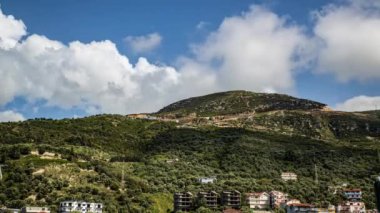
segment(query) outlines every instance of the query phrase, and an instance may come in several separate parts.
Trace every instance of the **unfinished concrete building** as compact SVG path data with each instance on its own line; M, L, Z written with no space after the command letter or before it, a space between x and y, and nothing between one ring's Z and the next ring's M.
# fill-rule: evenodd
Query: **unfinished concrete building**
M223 206L229 207L233 208L238 209L241 207L241 194L239 191L235 190L231 191L224 191L222 192L221 201Z
M180 211L188 211L192 210L193 206L193 194L190 192L178 192L174 193L174 210L175 212Z
M218 193L214 191L209 191L207 192L199 192L198 194L198 198L202 203L202 199L205 203L206 207L211 208L217 208L218 204Z

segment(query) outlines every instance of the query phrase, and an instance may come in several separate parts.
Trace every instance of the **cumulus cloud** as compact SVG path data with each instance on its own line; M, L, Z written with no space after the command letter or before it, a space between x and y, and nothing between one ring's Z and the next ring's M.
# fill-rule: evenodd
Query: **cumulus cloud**
M338 110L345 111L366 111L371 110L380 109L380 96L373 96L373 97L362 95L360 96L354 97L345 101L342 103L337 104L335 108Z
M0 10L0 24L1 28L0 33L0 48L5 49L13 48L20 38L26 34L26 28L23 22L19 20L16 20L13 16L9 15L4 15Z
M134 52L139 53L145 53L153 50L158 47L161 43L162 39L161 35L157 33L151 33L151 34L139 36L127 36L124 40L126 43Z
M114 43L108 40L85 43L77 41L66 44L53 40L41 35L34 34L24 37L26 30L22 22L4 15L0 12L0 28L3 29L4 20L10 20L19 27L12 28L12 32L3 35L2 40L13 41L12 45L8 44L0 49L0 84L4 89L0 90L0 105L4 105L10 102L16 97L24 97L29 103L44 102L48 106L56 106L68 109L75 107L82 109L90 114L99 113L120 113L149 112L157 110L167 104L182 98L224 90L235 89L245 89L259 91L286 91L292 89L294 81L293 77L294 71L300 63L296 56L301 51L306 40L299 27L289 24L287 20L261 7L253 7L247 12L241 15L225 19L217 31L211 34L204 43L194 45L194 58L179 57L177 68L161 64L152 64L145 58L140 58L136 64L131 64L127 57L119 53ZM159 44L161 37L157 34L152 34L148 36L129 39L138 51L145 51ZM23 33L18 33L19 29L24 29Z
M316 37L321 41L321 46L318 58L318 71L324 73L331 73L337 76L338 79L342 81L357 80L364 81L372 79L380 79L380 4L378 0L350 0L347 4L341 5L331 5L327 6L321 11L315 13L316 24L314 30Z
M4 111L0 112L0 122L7 122L11 121L9 122L21 121L25 120L24 116L22 114L15 112L11 110L6 110L8 111Z
M272 12L262 7L256 6L252 6L249 11L241 15L227 18L222 22L218 30L210 35L205 42L194 46L194 50L196 57L196 62L207 66L214 70L217 75L218 87L225 89L243 89L257 91L267 91L288 92L293 90L295 70L301 65L305 64L304 57L296 57L307 52L308 40L304 35L301 28L292 24L285 17L280 17Z
M0 104L4 105L17 96L26 97L29 101L40 100L46 100L47 105L65 108L77 107L82 108L91 114L100 112L117 113L135 112L137 110L151 110L148 104L147 97L153 97L152 106L156 105L155 100L159 100L171 86L176 85L178 80L178 74L174 68L166 66L158 66L151 64L144 58L140 58L136 64L132 65L127 58L119 53L114 43L107 41L93 42L86 44L79 42L73 42L66 46L59 42L50 40L45 37L37 35L31 35L25 40L19 43L13 48L9 50L0 50L0 83L5 89L0 91ZM144 106L142 100L146 101Z

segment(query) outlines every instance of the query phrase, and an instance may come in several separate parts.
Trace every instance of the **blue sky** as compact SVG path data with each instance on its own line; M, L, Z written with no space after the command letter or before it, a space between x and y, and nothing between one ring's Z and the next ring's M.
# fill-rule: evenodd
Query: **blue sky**
M0 121L40 117L62 118L89 115L99 113L125 113L154 111L175 100L191 96L232 89L242 89L260 92L277 92L320 101L340 110L351 111L373 109L380 103L380 64L375 61L380 61L380 30L373 29L380 23L380 6L376 0L338 0L334 1L318 0L276 0L258 1L212 0L208 1L184 0L148 0L132 1L112 0L108 1L92 0L76 0L56 1L40 0L30 1L16 0L8 1L0 0L2 13L0 21L0 61L5 63L0 69L0 75L4 76L0 82L3 86L3 91L0 95Z

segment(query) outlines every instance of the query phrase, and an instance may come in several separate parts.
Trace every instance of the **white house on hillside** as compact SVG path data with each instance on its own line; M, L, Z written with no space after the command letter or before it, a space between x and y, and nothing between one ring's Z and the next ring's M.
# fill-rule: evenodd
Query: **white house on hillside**
M289 180L296 181L297 179L297 175L295 173L291 172L283 172L281 175L282 180L287 181L291 181Z
M21 209L21 213L50 213L50 211L48 207L24 207Z
M200 177L202 178L198 178L198 181L203 184L212 183L213 183L217 180L216 177Z
M343 192L345 196L348 200L360 200L362 197L362 193L361 189L346 189L344 190L343 191Z
M81 201L64 201L60 203L59 212L62 213L78 212L83 213L90 213L88 212L95 213L102 213L103 205L104 204L98 203L92 203Z

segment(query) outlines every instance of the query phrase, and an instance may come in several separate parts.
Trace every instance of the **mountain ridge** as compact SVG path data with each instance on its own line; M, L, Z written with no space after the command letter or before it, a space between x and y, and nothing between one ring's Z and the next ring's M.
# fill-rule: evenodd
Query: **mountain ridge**
M329 203L336 204L342 200L340 195L330 193L329 189L347 183L352 187L360 187L363 191L363 200L369 209L375 207L372 185L373 177L379 174L380 122L376 112L348 112L326 111L320 103L306 107L286 109L289 105L274 105L276 110L270 107L263 111L253 111L234 101L242 99L232 98L233 104L227 106L239 106L239 110L234 111L227 107L214 114L185 111L182 115L163 113L128 115L96 115L83 118L54 120L50 119L33 119L20 122L0 123L0 164L7 165L2 168L3 179L0 183L0 207L5 206L15 208L26 206L48 206L56 213L60 201L76 199L104 203L104 212L171 212L173 208L173 193L186 190L194 192L213 190L238 190L243 193L259 191L278 190L287 193L292 197L323 207ZM295 172L300 179L296 182L285 182L280 178L283 171ZM198 177L217 177L217 183L204 185L198 182ZM319 184L315 184L314 168L318 168ZM210 95L203 104L207 107ZM298 100L294 103L307 103Z
M179 113L197 113L201 115L214 115L235 114L247 112L263 112L276 110L289 109L295 110L299 109L308 110L320 110L326 107L328 105L321 103L305 99L296 98L288 95L272 93L257 93L241 90L237 90L235 91L229 91L216 93L184 99L173 103L159 110L156 114Z
M175 121L185 126L190 126L194 128L202 126L232 127L245 128L253 130L272 131L284 134L295 134L323 139L329 139L361 137L380 137L380 116L375 112L342 112L332 110L325 104L305 99L301 99L286 95L278 94L256 93L245 91L229 91L185 99L166 106L153 115L168 121Z

